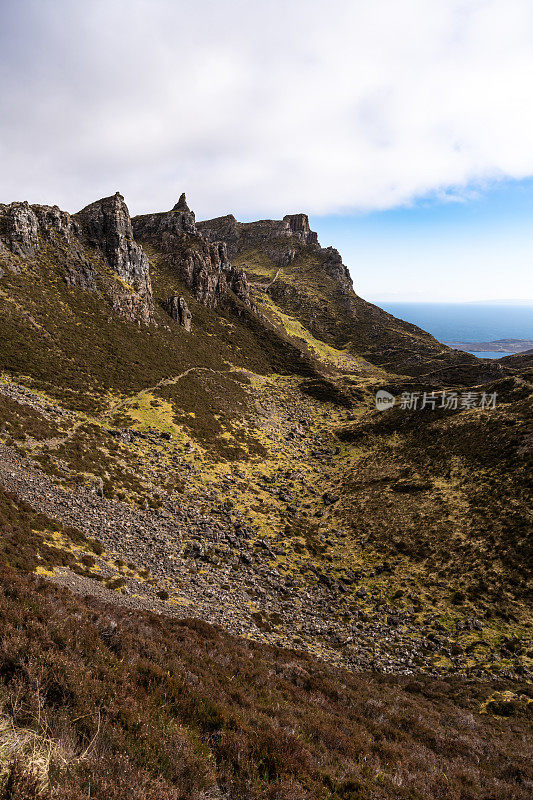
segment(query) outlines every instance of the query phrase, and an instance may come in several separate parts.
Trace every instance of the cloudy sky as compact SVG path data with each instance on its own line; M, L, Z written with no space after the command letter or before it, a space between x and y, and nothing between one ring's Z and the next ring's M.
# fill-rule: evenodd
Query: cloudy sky
M533 298L533 2L525 0L150 0L0 0L0 203L18 199L54 204L74 212L96 198L121 190L133 214L170 208L184 189L199 219L231 212L244 221L307 210L323 244L339 246L359 293L372 299L390 298L423 300Z

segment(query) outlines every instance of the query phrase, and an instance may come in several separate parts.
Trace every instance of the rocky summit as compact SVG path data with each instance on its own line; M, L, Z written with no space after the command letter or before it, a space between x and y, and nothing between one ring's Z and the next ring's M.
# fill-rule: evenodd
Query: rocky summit
M532 707L533 644L531 638L531 353L488 361L454 349L359 297L352 287L365 264L347 269L337 249L321 247L305 213L241 224L232 214L198 223L183 193L171 210L132 217L119 192L71 214L56 207L17 202L0 206L0 613L0 798L204 799L441 798L528 800L533 792L526 721Z

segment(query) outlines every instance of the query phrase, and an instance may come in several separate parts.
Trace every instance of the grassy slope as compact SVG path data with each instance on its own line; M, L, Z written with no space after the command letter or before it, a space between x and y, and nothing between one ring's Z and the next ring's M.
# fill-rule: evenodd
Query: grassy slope
M514 378L500 381L486 389L499 392L499 405L491 413L478 410L457 413L391 411L385 414L369 413L356 423L338 429L338 435L345 444L345 469L339 481L343 488L342 497L328 516L331 527L348 522L352 527L356 554L365 553L366 566L377 563L379 569L365 587L397 608L407 608L433 630L433 636L456 634L452 650L469 655L474 672L483 664L488 671L505 672L513 648L529 670L532 664L530 570L533 554L531 507L531 374L529 382ZM479 619L479 631L469 628L467 620Z
M343 444L340 457L329 460L327 470L287 442L299 408L307 416L310 447L314 436L330 439L346 417L343 398L352 396L357 416L369 407L372 391L387 375L363 359L314 337L298 320L281 311L270 298L262 307L266 323L234 315L230 309L209 312L186 295L193 312L193 333L188 335L159 311L159 328L139 327L111 313L98 294L67 287L53 266L41 264L38 268L1 281L16 303L4 303L2 366L16 377L27 376L29 384L77 412L74 433L65 439L73 420L53 422L4 397L0 403L0 419L8 438L39 461L43 468L68 487L103 477L105 496L157 507L166 492L183 492L199 507L209 509L208 492L221 492L259 533L281 550L275 565L286 572L316 583L316 572L342 580L348 571L356 574L342 603L371 614L384 605L412 612L434 635L443 624L458 647L472 646L471 669L506 670L507 660L503 639L519 635L518 661L529 664L527 599L521 569L525 563L527 542L519 530L527 508L520 461L512 462L513 452L488 466L477 454L497 442L519 416L523 427L527 411L507 405L509 422L496 412L460 414L455 421L438 421L430 415L414 415L410 426L400 414L398 431L374 424L361 439L361 423L355 424L357 442ZM150 250L155 298L165 297L177 288L187 293ZM393 476L422 474L430 480L424 492L397 492L383 476L387 468ZM264 476L299 502L299 514L287 533L286 505L261 485ZM490 644L476 648L453 628L465 619L478 616L484 619L484 631L470 636ZM133 428L153 438L131 446L113 437L116 427ZM244 480L228 488L224 483L228 461L241 471ZM348 395L336 391L335 383L315 384L314 369L320 365L330 380L339 382ZM191 475L174 466L173 457L190 462L197 471ZM28 337L28 314L47 332ZM507 542L506 571L499 576L495 553L500 557ZM329 507L320 499L326 490L341 499ZM198 365L201 369L173 382L172 377ZM304 402L297 383L317 400ZM283 476L302 471L303 478L288 482ZM438 660L438 667L454 670L454 662ZM172 435L172 442L161 445L158 434ZM469 452L455 450L475 437ZM499 648L504 648L503 658L494 662ZM356 598L359 591L370 593L364 600ZM275 377L282 371L294 377Z
M459 383L476 382L476 375L481 376L478 360L469 354L453 351L416 326L396 318L362 299L351 291L343 291L337 279L327 272L327 251L304 247L294 240L291 245L298 253L292 262L279 271L273 259L265 251L258 248L243 251L233 261L243 267L253 283L265 286L277 275L268 293L281 310L296 318L316 337L333 346L344 349L390 371L414 376L431 373L446 367ZM286 241L278 246L287 248ZM487 368L494 371L494 365Z
M193 332L188 336L158 308L157 315L159 326L150 328L129 322L109 308L100 291L87 291L66 285L61 270L51 254L37 262L26 264L19 275L8 272L2 279L0 300L2 315L2 348L0 354L0 370L31 379L34 384L60 397L70 407L90 410L102 406L101 394L130 394L195 365L224 370L229 364L244 365L258 372L313 374L314 368L284 336L249 319L225 312L215 313L198 304L174 276L165 274L155 258L151 263L156 301L168 296L169 286L186 296L193 313Z
M201 622L171 620L154 615L128 613L93 601L78 599L24 574L34 566L31 551L49 559L40 531L53 529L57 524L0 493L0 530L29 554L16 571L6 565L6 554L0 554L2 647L0 654L1 719L0 730L0 772L4 785L0 797L27 800L47 795L46 786L52 784L54 798L109 800L170 800L199 798L215 786L233 798L295 798L447 798L526 798L530 796L525 718L529 687L514 685L510 695L505 684L462 683L456 680L401 679L353 675L319 663L307 656L236 639ZM11 760L15 741L21 759Z

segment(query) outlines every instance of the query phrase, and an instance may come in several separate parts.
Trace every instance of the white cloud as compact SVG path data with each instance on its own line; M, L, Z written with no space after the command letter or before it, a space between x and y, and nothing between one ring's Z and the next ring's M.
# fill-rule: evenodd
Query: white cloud
M533 5L530 0L371 0L197 0L190 2L167 0L21 0L2 6L0 25L0 201L19 199L57 203L71 210L120 188L134 213L171 207L182 190L186 190L193 207L204 217L231 211L248 218L301 210L319 214L393 207L430 192L457 198L480 183L503 177L522 178L533 174Z

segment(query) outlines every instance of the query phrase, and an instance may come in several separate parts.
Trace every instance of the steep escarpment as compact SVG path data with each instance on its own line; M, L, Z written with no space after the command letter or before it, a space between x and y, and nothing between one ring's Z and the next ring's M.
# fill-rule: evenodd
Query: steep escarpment
M173 271L177 278L181 279L203 305L214 308L232 293L238 297L245 305L251 306L251 302L245 272L231 264L226 243L222 239L205 238L197 228L194 214L187 206L184 194L171 211L144 215L133 218L133 230L138 240L151 246L163 259L167 268Z
M25 268L40 271L51 263L58 267L65 282L69 285L87 290L98 290L116 310L134 320L148 322L153 321L153 304L148 260L144 252L134 240L129 212L122 196L117 192L114 196L98 200L73 216L55 206L30 205L26 202L0 206L0 259L6 272L21 273Z
M61 210L56 206L31 205L27 202L14 202L8 205L0 204L0 257L3 267L13 272L19 272L23 263L33 259L42 254L46 247L54 248L64 263L66 279L72 283L87 288L94 288L94 269L84 250L81 240L82 229L79 223L67 212Z
M497 364L482 364L471 355L453 351L416 326L395 318L378 307L362 299L354 292L351 278L339 252L333 247L321 248L315 232L311 231L307 214L286 215L282 220L265 220L242 224L230 215L197 223L197 228L209 241L224 240L233 263L244 270L251 284L267 303L294 317L317 338L339 349L345 349L389 370L412 376L435 373L445 380L466 383L497 377L500 373Z
M26 202L15 202L8 205L0 204L0 233L4 255L6 250L10 251L16 257L26 257L33 256L39 248L42 236L50 240L61 238L70 243L79 237L81 233L80 227L67 212L62 211L56 206L30 205ZM13 266L17 265L12 261Z
M153 317L153 303L148 259L141 247L135 242L129 212L122 196L118 192L113 196L97 201L87 206L74 216L80 225L84 239L89 246L101 253L111 268L123 281L132 286L139 299L137 310L147 322Z
M285 325L278 312L288 315L319 341L391 371L412 376L428 375L428 380L466 385L478 381L498 378L502 367L490 362L481 362L468 354L451 350L415 326L397 319L354 294L351 278L339 252L331 247L321 248L305 214L286 215L283 219L240 223L231 215L198 223L183 194L171 211L137 216L132 221L122 195L118 194L94 202L73 216L58 208L20 203L0 206L0 270L18 273L25 263L38 268L52 258L68 285L100 292L115 310L135 321L157 323L159 307L188 332L193 323L187 291L204 307L215 309L220 304L232 303L235 309L247 309L253 316L283 329ZM161 265L168 278L163 293L154 298L148 252L155 266Z
M231 258L235 257L249 249L260 247L268 253L277 266L282 266L288 263L295 257L297 250L293 245L318 245L317 234L310 229L308 217L306 214L285 215L282 221L272 220L264 220L248 223L239 223L233 215L229 215L197 223L198 230L210 241L225 241Z
M145 251L136 239L151 247L164 262L167 269L180 287L165 297L157 297L157 304L184 328L190 329L191 315L180 288L185 286L202 305L212 309L232 296L249 309L253 307L244 270L231 264L224 240L210 241L197 230L194 213L189 209L183 194L171 212L144 215L132 221L123 197L118 192L112 196L95 201L73 215L54 206L31 205L26 202L0 206L0 277L7 272L19 273L26 268L40 270L51 262L60 269L63 280L71 286L100 292L115 310L135 321L154 323L156 319L149 260Z

